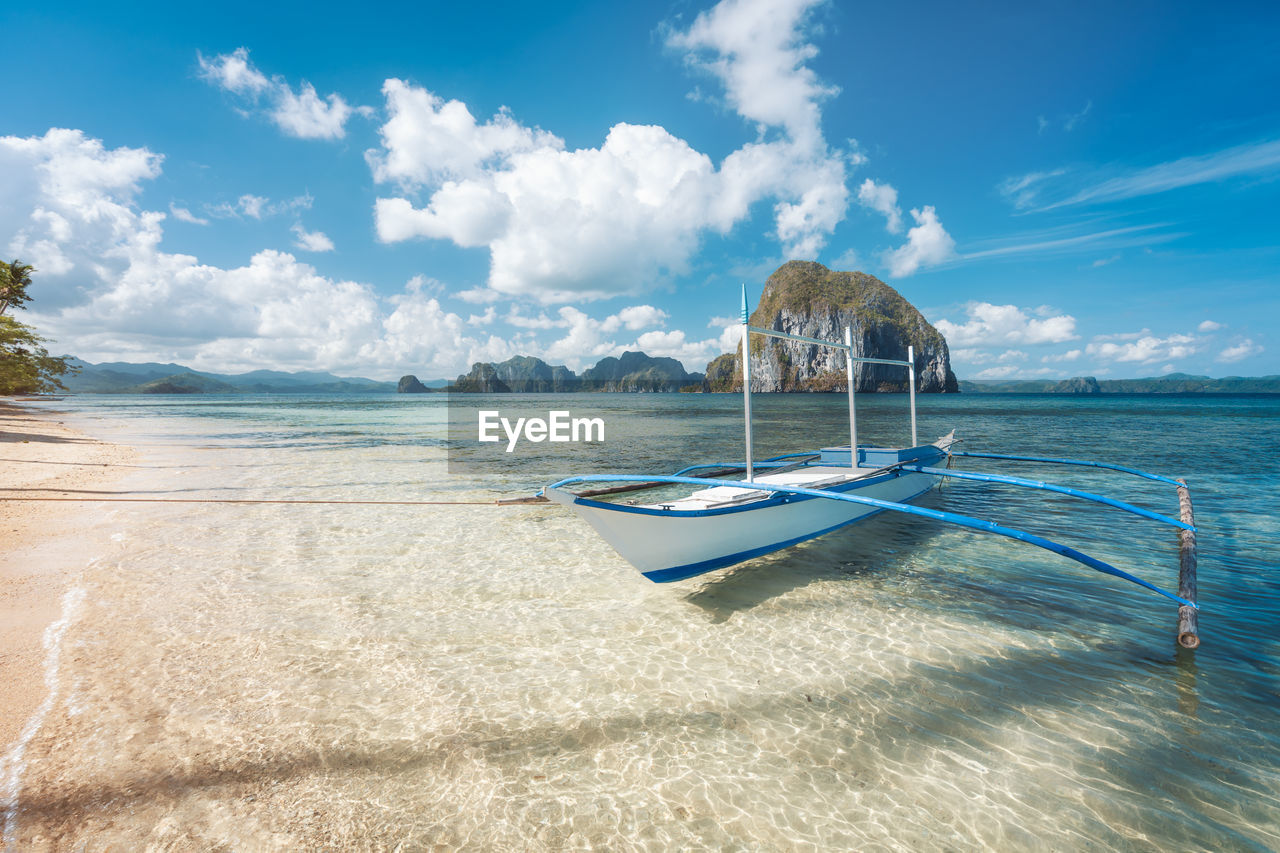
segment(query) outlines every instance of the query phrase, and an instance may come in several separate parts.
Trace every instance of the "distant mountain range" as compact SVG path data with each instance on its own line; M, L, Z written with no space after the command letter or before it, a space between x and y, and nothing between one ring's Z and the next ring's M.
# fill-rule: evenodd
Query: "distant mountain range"
M631 391L699 391L708 389L702 373L688 373L678 361L630 351L619 358L607 357L578 375L564 366L552 366L536 358L521 355L500 363L478 363L455 380L437 379L421 382L409 374L396 383L353 377L342 377L326 372L289 372L261 370L240 374L220 374L197 371L178 364L112 362L94 364L73 359L81 373L62 379L70 392L104 394L353 394L442 391L451 386L454 391L508 392ZM1118 380L1099 380L1094 377L1077 377L1065 380L959 380L959 391L969 393L1006 393L1065 394L1280 393L1280 376L1210 378L1205 376L1174 373L1159 377Z
M1166 394L1211 393L1243 394L1250 393L1280 393L1280 376L1214 378L1180 373L1172 373L1160 377L1114 380L1099 380L1094 377L1076 377L1064 380L959 380L960 391L971 393L1044 393L1081 395L1098 394Z
M241 374L219 374L196 371L178 364L144 363L139 364L118 362L93 364L74 359L72 363L81 369L78 374L62 378L64 384L71 393L126 394L255 394L374 393L396 392L396 384L361 378L340 377L324 372L288 372L259 370Z

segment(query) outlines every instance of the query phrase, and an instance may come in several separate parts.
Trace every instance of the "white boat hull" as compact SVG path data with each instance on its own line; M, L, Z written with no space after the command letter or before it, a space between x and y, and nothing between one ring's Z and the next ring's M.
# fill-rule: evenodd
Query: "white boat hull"
M677 581L777 551L824 534L882 511L876 507L830 499L772 494L765 498L719 509L681 510L678 503L640 507L601 502L548 488L547 497L576 511L625 559L655 582ZM936 479L929 474L895 471L830 487L830 491L900 503L916 498L934 485Z

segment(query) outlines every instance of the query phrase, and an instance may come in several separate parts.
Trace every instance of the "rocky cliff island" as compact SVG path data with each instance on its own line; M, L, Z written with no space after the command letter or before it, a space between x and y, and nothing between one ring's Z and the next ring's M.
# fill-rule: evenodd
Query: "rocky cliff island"
M691 386L700 391L703 380L702 374L688 373L679 361L665 357L653 357L641 352L626 352L620 357L606 357L580 375L562 365L549 365L540 359L527 356L517 356L500 363L475 363L469 372L458 377L448 390L465 393L559 393L584 391L607 392L676 392Z
M918 392L959 392L958 382L949 364L949 353L945 339L922 315L893 288L866 273L833 271L816 262L790 261L771 274L749 322L752 326L831 341L843 341L845 327L852 325L855 356L907 360L907 345L913 346ZM754 336L750 343L752 390L767 392L822 392L847 390L845 357L842 350ZM858 392L906 392L906 369L888 365L858 364L855 369L855 381ZM707 366L705 387L708 392L741 391L741 345L736 352L719 356Z

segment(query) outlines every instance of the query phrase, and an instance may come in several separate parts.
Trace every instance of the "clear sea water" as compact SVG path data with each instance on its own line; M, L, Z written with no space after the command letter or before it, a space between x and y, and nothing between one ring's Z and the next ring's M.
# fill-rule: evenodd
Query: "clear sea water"
M1276 515L1280 398L1097 396L921 396L921 440L957 429L966 450L1107 460L1189 480L1199 528L1200 650L1175 648L1176 606L1152 593L1022 543L888 514L778 554L678 584L652 585L569 512L552 506L97 504L85 507L86 526L65 568L72 582L47 660L55 692L18 761L4 765L4 839L13 850L418 850L1274 850L1280 847L1280 530ZM483 500L529 493L552 476L611 470L670 472L686 463L740 458L740 399L716 395L586 395L529 402L544 408L590 406L608 415L609 450L448 473L443 395L371 397L73 397L53 405L84 431L140 448L137 466L106 491L153 497L369 500ZM1048 535L1171 589L1177 586L1177 532L1114 510L1043 493L953 481L921 502ZM842 396L756 396L757 456L847 441ZM1173 488L1114 473L965 459L963 467L1054 480L1176 515ZM902 396L860 396L861 439L901 445L907 434Z

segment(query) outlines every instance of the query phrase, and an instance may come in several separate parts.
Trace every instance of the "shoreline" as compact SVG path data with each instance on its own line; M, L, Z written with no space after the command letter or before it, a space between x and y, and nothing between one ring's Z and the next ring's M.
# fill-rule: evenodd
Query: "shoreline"
M75 573L94 556L88 543L76 543L73 538L83 529L88 504L0 501L0 640L0 683L5 684L5 713L0 716L0 756L6 756L46 696L44 636L47 628L62 616L63 598ZM0 497L55 494L103 487L119 479L138 454L131 448L96 439L64 424L61 411L32 408L9 400L0 400ZM50 560L50 547L56 547L59 558Z

